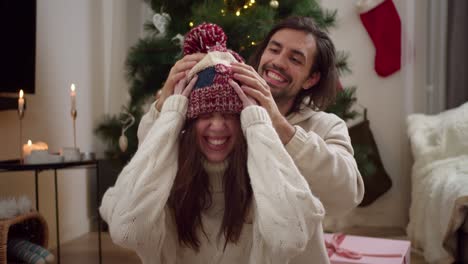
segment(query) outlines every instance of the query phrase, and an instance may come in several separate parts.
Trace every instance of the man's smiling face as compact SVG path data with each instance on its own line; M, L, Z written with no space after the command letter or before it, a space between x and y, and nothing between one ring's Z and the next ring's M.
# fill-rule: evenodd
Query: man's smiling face
M261 57L258 70L259 73L269 85L273 96L278 105L291 105L298 93L303 89L309 89L319 80L310 75L310 71L314 61L314 55L316 52L316 43L313 35L302 31L291 29L280 29L270 39Z

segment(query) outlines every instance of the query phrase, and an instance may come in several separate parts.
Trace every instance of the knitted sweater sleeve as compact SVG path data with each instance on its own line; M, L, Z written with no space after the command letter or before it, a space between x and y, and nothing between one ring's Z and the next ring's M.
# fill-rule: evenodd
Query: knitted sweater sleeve
M253 255L251 260L260 263L286 263L305 249L309 240L313 237L315 232L320 232L325 211L321 203L312 193L308 184L295 165L289 154L288 154L271 124L271 120L265 110L258 106L249 106L242 111L241 116L242 128L248 144L248 169L254 196L253 211L254 215L253 238Z
M115 185L106 191L100 209L101 216L109 225L109 230L113 241L117 244L136 251L145 264L151 258L153 263L158 263L163 258L162 253L167 254L167 242L173 242L172 234L168 234L167 222L170 215L166 213L166 204L177 172L178 142L178 135L184 122L187 108L187 98L180 95L173 95L167 99L163 106L160 116L151 128L132 159L124 168L118 178Z
M151 104L149 109L147 113L143 115L138 126L137 134L138 142L139 147L143 141L146 137L150 129L154 123L157 118L159 117L160 113L156 108L155 105L158 102L156 101Z
M347 127L344 121L333 115L327 114L320 119L314 121L321 130L318 134L314 131L307 131L297 125L295 127L296 131L294 137L285 145L286 149L305 178L314 194L319 197L325 208L328 216L342 216L354 208L362 201L364 193L364 184L356 163L352 146Z

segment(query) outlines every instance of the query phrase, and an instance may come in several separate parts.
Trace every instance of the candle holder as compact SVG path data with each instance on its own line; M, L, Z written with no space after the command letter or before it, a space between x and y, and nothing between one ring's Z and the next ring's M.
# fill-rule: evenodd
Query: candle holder
M73 134L74 144L74 148L76 148L76 123L77 111L78 110L74 109L72 111L71 109L71 114L73 121Z
M19 127L19 146L20 162L23 163L24 155L23 156L22 139L22 120L24 116L24 109L18 109Z

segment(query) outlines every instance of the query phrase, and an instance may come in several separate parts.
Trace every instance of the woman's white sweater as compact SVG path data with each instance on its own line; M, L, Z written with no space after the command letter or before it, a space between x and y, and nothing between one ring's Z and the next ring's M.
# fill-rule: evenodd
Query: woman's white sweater
M322 204L312 193L307 183L286 151L274 129L266 111L259 106L249 106L241 112L241 125L248 147L248 167L253 193L251 209L251 220L244 224L239 241L235 244L229 243L223 252L224 237L217 238L223 215L224 199L221 182L224 166L205 165L205 169L209 175L213 196L212 206L202 214L202 222L208 238L200 234L202 244L199 253L178 244L177 231L173 215L166 204L177 172L178 143L178 135L184 123L187 106L187 98L180 95L173 95L167 99L163 106L161 113L133 158L120 174L114 187L109 188L105 194L100 209L101 216L109 225L110 234L115 243L135 251L144 263L282 263L329 263L323 240L322 220L324 216L324 210Z

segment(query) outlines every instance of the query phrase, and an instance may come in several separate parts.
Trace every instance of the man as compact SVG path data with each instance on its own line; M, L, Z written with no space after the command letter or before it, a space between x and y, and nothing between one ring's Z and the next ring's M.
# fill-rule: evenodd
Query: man
M325 208L328 215L337 216L343 215L359 204L364 194L364 186L353 155L353 151L345 122L333 114L322 112L328 104L334 101L338 80L335 64L335 48L329 36L318 28L311 18L304 17L290 17L278 23L259 46L251 61L252 66L239 63L233 63L234 78L241 83L241 87L245 93L255 99L269 114L275 129L288 153L308 183L315 196L319 197ZM168 78L161 92L160 98L140 122L138 137L141 142L153 122L157 118L163 102L172 92L174 85L205 55L201 54L194 54L185 57L177 62L171 70Z

